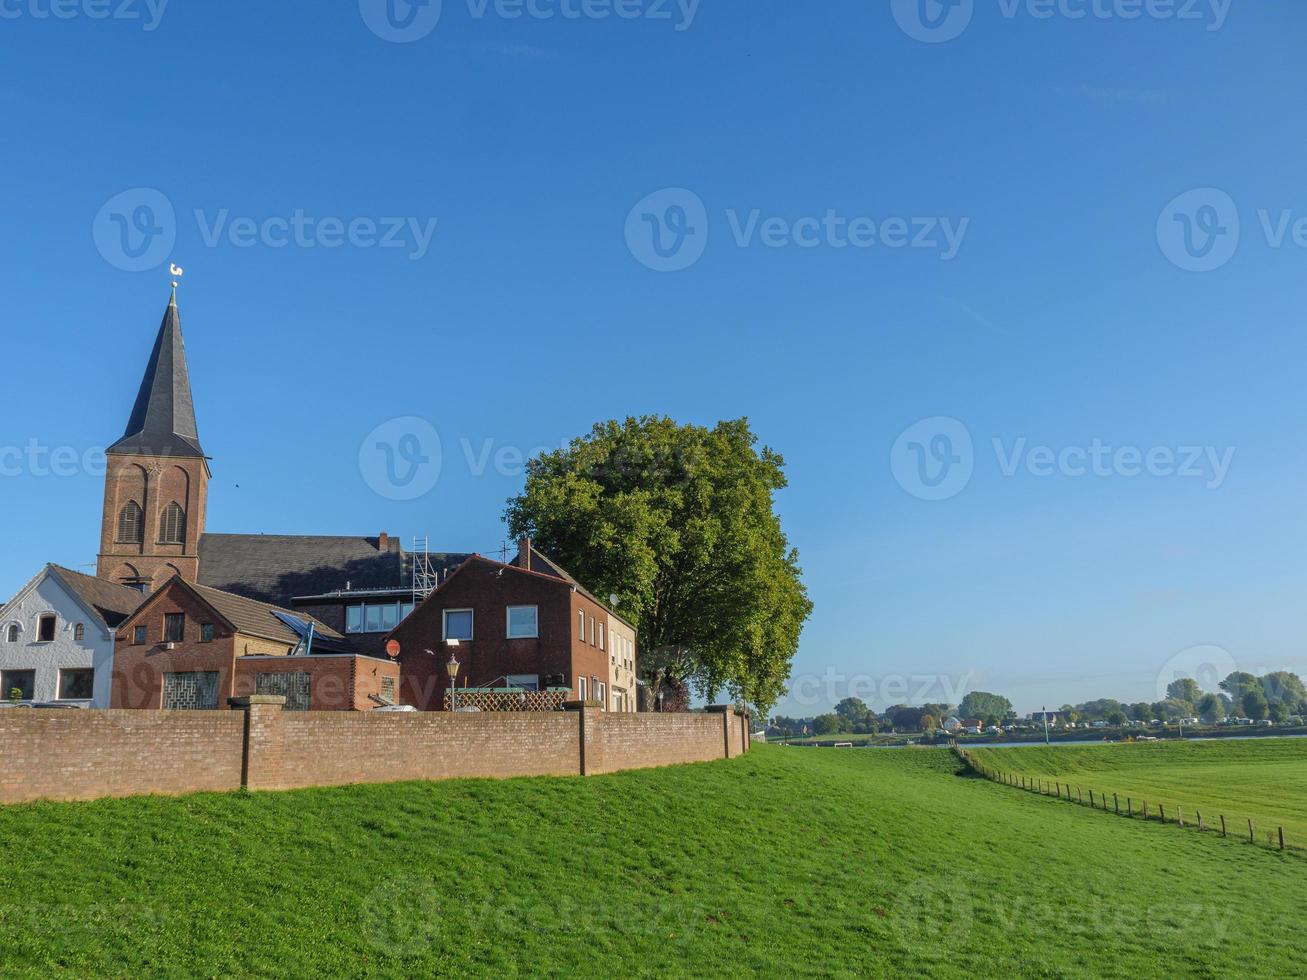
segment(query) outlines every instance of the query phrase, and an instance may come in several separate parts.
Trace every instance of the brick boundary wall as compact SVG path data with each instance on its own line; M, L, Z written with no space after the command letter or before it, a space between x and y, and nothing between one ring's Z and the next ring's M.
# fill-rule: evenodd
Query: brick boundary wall
M532 776L580 776L738 757L750 747L748 717L727 706L690 714L605 713L596 702L570 702L564 712L465 713L313 712L283 711L281 697L256 695L232 700L238 711L52 711L36 709L0 709L0 740L6 760L0 775L0 805L45 800L80 800L150 794L175 795L201 791L270 790L401 781Z

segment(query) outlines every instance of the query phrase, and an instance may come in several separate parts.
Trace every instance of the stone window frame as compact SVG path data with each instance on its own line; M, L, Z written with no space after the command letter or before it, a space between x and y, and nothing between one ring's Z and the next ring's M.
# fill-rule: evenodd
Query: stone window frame
M57 637L58 625L58 616L54 613L43 613L38 616L36 643L54 643Z

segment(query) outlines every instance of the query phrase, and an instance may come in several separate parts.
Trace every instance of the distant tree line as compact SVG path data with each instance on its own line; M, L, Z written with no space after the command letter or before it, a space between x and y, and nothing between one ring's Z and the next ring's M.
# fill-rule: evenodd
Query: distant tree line
M1269 720L1278 723L1307 714L1307 686L1297 674L1281 670L1261 676L1235 671L1219 682L1217 691L1204 691L1194 679L1180 678L1168 685L1165 700L1129 703L1107 698L1076 704L1064 704L1055 712L1065 722L1089 724L1100 721L1117 728L1131 722L1169 722L1196 718L1205 724L1215 724L1231 719ZM772 720L772 729L786 735L874 734L882 732L932 732L950 717L979 721L985 726L1014 724L1019 720L1009 700L999 695L980 691L968 694L958 706L936 703L917 705L894 705L877 715L858 697L845 698L830 712L807 718L777 717Z

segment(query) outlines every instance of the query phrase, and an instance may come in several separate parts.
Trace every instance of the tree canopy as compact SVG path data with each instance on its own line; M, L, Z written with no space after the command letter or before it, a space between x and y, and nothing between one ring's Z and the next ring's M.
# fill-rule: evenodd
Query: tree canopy
M665 417L649 416L601 423L566 447L530 460L523 493L509 500L505 518L513 535L527 534L601 597L616 596L617 611L639 628L641 672L649 676L667 674L712 700L723 691L766 712L783 693L803 625L812 611L798 562L774 508L774 494L786 486L783 457L766 447L760 449L746 419L720 422L713 428L679 424Z
M982 691L976 691L966 694L959 706L958 711L963 718L987 721L991 719L1000 720L1010 715L1013 710L1012 704L1006 697Z

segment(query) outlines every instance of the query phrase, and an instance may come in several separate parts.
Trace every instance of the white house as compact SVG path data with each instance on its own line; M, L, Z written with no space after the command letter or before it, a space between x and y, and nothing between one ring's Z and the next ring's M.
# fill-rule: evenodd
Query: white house
M20 699L41 702L61 701L90 707L107 708L110 700L115 628L145 599L137 590L49 564L0 610L0 700Z
M944 720L941 727L945 730L951 732L958 732L962 727L962 723L957 717L951 716Z

